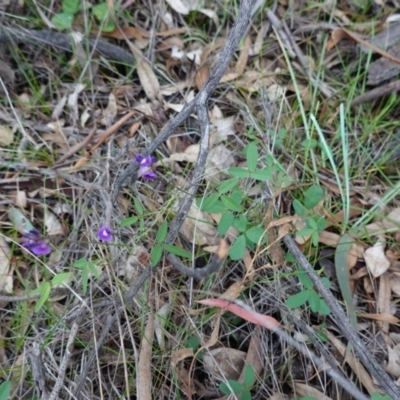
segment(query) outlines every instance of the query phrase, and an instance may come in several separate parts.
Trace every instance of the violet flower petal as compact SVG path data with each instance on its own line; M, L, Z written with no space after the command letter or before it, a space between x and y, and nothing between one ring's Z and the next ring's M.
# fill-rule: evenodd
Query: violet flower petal
M98 231L98 238L103 241L108 242L112 240L113 238L112 232L110 228L106 225L103 225Z
M39 241L30 247L30 249L34 254L38 256L42 255L46 255L50 253L51 251L51 249L49 245L43 240L39 240Z
M36 255L46 255L50 253L51 252L51 248L50 247L45 240L41 239L40 233L39 232L35 230L31 230L23 235L24 241L22 244L23 247L29 250Z
M148 180L152 180L157 178L158 177L157 175L151 168L148 167L144 168L140 168L139 171L138 176Z

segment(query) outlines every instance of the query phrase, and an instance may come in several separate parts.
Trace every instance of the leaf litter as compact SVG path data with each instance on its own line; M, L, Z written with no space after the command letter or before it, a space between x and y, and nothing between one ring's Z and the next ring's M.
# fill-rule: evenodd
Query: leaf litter
M183 280L166 258L159 259L162 264L135 299L133 307L109 332L109 339L98 356L101 368L91 376L93 387L82 389L97 399L107 387L108 398L137 395L141 398L165 398L178 390L189 398L221 398L220 381L232 379L243 384L245 365L252 366L258 381L252 389L253 398L278 398L283 395L334 398L338 395L334 384L321 379L325 368L315 369L308 358L254 323L273 330L284 323L291 332L298 328L284 316L289 312L299 314L316 333L324 334L353 372L342 370L352 380L359 379L364 394L379 391L339 333L334 321L305 306L289 311L284 300L302 290L307 283L299 281L297 268L279 239L296 230L299 247L318 267L332 264L331 291L354 310L357 331L361 331L372 353L394 379L398 377L399 344L392 338L398 324L399 266L399 205L397 199L384 200L392 174L373 153L384 135L397 136L397 124L376 124L365 141L362 122L354 122L355 137L350 138L353 174L347 193L350 210L347 221L340 195L342 189L328 165L317 139L299 122L303 111L316 112L330 146L337 151L336 130L337 100L348 101L343 86L358 79L354 93L363 97L362 84L377 86L393 77L374 75L379 55L389 66L398 62L397 56L374 39L374 28L365 28L360 39L357 6L347 1L323 11L332 17L333 27L317 30L319 10L279 1L275 10L260 9L208 105L212 131L203 181L198 183L200 200L215 192L221 197L238 188L247 196L226 201L235 218L224 234L233 249L237 237L244 237L245 248L239 260L229 256L218 274L202 281ZM79 334L89 342L105 323L111 307L110 294L122 297L154 255L153 249L164 244L158 230L163 221L170 222L191 182L191 171L200 154L199 121L194 115L177 127L173 135L151 155L142 153L170 119L185 106L208 81L234 18L223 19L219 4L170 0L166 5L160 19L152 26L154 9L141 2L127 2L126 11L141 18L121 21L112 33L94 29L100 41L134 52L136 65L123 65L94 51L88 54L83 42L78 42L73 53L54 47L54 54L39 46L41 65L31 47L13 42L2 59L6 75L0 74L11 100L3 104L0 116L2 223L1 254L2 294L25 296L42 286L43 307L33 312L41 298L20 302L26 308L20 318L7 316L7 310L17 315L17 302L3 300L1 335L8 358L1 366L20 365L24 352L11 337L29 339L28 327L41 329L40 343L55 341L50 351L58 356L65 353L64 343L55 339L68 333L76 316L73 305L87 298L81 285L86 275L93 300ZM199 269L207 263L210 248L218 252L221 212L203 210L192 203L173 248L187 265ZM112 207L109 193L121 168L138 156L156 158L152 164L153 179L142 173L138 185L128 187ZM250 142L256 143L260 156L256 163L270 169L271 179L258 180L249 172L236 188L219 193L221 186L230 178L229 167L247 168L246 149ZM28 255L21 244L28 222L53 249L48 259ZM397 105L393 99L387 109L376 98L350 101L354 111L365 118L363 107L372 107L368 116L386 113L384 118L395 120ZM325 196L301 216L291 202L302 197L308 186L317 182L324 186ZM86 350L75 346L75 353L69 360L70 380L76 382L85 371L79 369ZM14 396L36 388L13 368ZM372 11L362 17L390 37L389 24L378 20ZM359 75L353 61L367 57L367 50L373 52L371 64L365 62ZM64 322L57 328L39 322L52 314ZM296 169L293 182L283 186L283 172ZM18 208L20 226L7 217L11 207ZM65 271L72 275L64 284L51 281ZM75 29L86 32L84 19L77 18ZM199 308L198 303L230 310L233 314L209 308ZM389 10L375 1L375 12L385 14ZM68 294L49 293L52 284ZM358 42L365 54L357 54L355 44L345 39ZM286 137L278 138L278 127L285 129ZM379 211L364 218L376 204ZM252 243L250 233L262 232ZM340 152L334 156L341 166ZM20 72L25 67L31 78ZM326 217L325 227L317 222ZM206 303L213 296L218 303ZM284 18L291 12L291 23ZM18 8L13 12L32 12ZM349 238L343 248L342 237ZM322 107L314 107L317 98Z

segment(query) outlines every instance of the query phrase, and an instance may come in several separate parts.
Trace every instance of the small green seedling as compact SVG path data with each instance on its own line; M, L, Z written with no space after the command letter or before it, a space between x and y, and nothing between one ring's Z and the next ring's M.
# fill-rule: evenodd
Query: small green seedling
M235 380L229 380L226 382L221 382L219 388L225 395L229 395L233 394L241 400L251 400L251 390L255 383L256 377L254 369L250 364L245 367L244 373L243 384Z
M71 27L73 22L76 15L81 9L81 0L63 0L61 6L62 12L56 14L52 17L51 21L55 26L61 30L67 29ZM107 2L102 2L92 7L91 11L94 16L99 22L102 28L102 32L113 32L116 26L115 23L111 20L109 18L111 12Z
M297 232L297 235L302 236L311 236L312 243L316 247L318 246L319 238L319 233L325 230L326 226L326 222L325 218L314 214L312 210L323 198L324 194L324 189L317 185L313 185L306 190L304 194L304 199L303 203L298 200L297 199L293 201L293 207L297 215L305 218L306 228L301 230Z
M191 259L193 254L185 250L173 245L164 243L167 236L168 230L168 222L164 221L159 228L156 235L156 242L152 249L151 254L151 263L153 266L157 265L161 258L164 251L171 253L184 258Z
M289 297L285 302L288 308L292 309L300 307L308 302L308 304L312 312L321 314L322 315L330 315L330 310L327 304L314 289L314 285L310 278L307 275L305 271L301 271L298 276L300 281L303 286L303 290L296 294ZM330 288L330 281L325 277L323 277L322 280L324 284L327 288Z
M61 273L56 275L55 275L50 282L48 281L43 283L36 289L32 292L32 294L36 294L36 293L40 294L40 296L36 303L34 310L36 312L38 312L43 306L48 299L50 295L52 287L61 285L64 282L68 280L71 274L69 273Z
M96 266L93 262L83 258L80 259L74 262L73 266L76 268L81 270L82 274L82 288L83 294L87 293L89 278L89 273L90 271L97 280L99 278L99 274L97 270Z

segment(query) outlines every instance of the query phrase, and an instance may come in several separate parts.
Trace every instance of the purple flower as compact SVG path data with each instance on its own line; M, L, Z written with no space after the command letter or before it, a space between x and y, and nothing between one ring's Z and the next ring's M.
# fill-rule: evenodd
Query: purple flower
M113 239L113 235L111 230L107 225L103 225L98 231L98 238L103 241L108 242L112 240Z
M29 250L34 254L38 256L42 255L46 255L50 253L51 249L47 242L41 238L41 236L39 232L35 230L32 230L27 233L23 235L24 241L22 244L23 247Z
M135 157L135 161L139 163L140 167L139 168L138 176L148 180L152 180L157 178L157 174L152 170L151 165L152 164L156 161L154 157L150 156L151 155L144 157L142 155L138 155Z

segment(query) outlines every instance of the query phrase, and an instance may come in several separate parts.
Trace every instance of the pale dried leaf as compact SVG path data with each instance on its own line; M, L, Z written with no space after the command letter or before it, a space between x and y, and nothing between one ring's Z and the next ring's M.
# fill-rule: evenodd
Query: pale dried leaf
M237 349L221 347L209 351L209 352L204 354L203 359L204 367L213 378L220 379L232 379L237 380L242 372L245 363L246 353Z
M63 95L56 105L53 110L51 118L57 121L61 115L67 102L67 95Z
M383 226L387 228L388 229L396 228L397 227L400 231L400 208L396 208L391 211L382 221Z
M208 155L204 175L205 173L206 180L212 182L217 183L221 182L224 178L225 174L220 173L225 171L236 163L235 159L232 154L231 150L229 150L225 145L221 144L211 149Z
M155 332L158 344L161 350L165 350L165 339L164 335L165 327L169 315L171 311L171 305L167 303L164 304L164 305L160 307L155 316Z
M3 146L7 146L14 142L14 134L13 132L8 126L4 125L0 125L0 145Z
M176 367L178 363L189 357L193 357L194 353L192 348L182 348L184 349L179 349L172 352L171 359L171 365L174 367Z
M4 291L4 292L9 294L13 292L13 278L10 272L10 264L11 250L9 246L3 237L4 236L0 236L0 291Z
M400 277L396 275L392 275L389 282L390 282L390 286L392 291L397 295L400 296Z
M331 398L325 395L317 389L306 384L299 383L295 382L297 383L294 383L294 388L297 394L301 396L310 396L316 399L321 400L332 400Z
M116 99L113 93L109 93L109 99L107 107L104 109L103 113L103 117L100 122L102 124L106 126L110 126L113 122L118 113L118 108Z
M162 98L160 90L160 86L157 78L150 64L142 57L137 64L137 71L142 87L145 92L148 99L152 102L156 100L162 101Z
M78 103L79 94L85 89L85 85L80 83L77 83L75 87L73 93L71 93L68 97L68 102L67 102L73 122L77 121L78 119L79 114Z
M399 344L393 347L388 346L388 362L385 368L386 371L392 375L396 377L400 377L400 344Z
M215 144L217 144L223 141L228 139L229 136L235 135L235 118L236 117L232 116L231 117L216 119L213 120L212 123L213 126L216 130L217 131L215 139Z
M217 244L217 232L215 227L214 227L212 218L208 214L204 213L200 210L193 204L190 209L187 217L184 222L182 226L182 231L186 238L191 242L201 246L204 245Z
M173 10L179 13L184 15L188 15L190 10L186 4L181 0L166 0L166 2L170 5Z
M340 235L337 234L332 232L326 231L321 231L323 232L319 233L319 242L327 246L334 247L336 247L340 239Z
M60 221L56 216L55 214L51 212L47 207L45 210L44 222L46 226L48 235L51 236L59 235L63 235L64 234L64 230L62 225Z
M200 148L200 144L195 144L187 147L183 153L175 153L171 155L169 159L163 160L165 161L169 160L176 161L184 161L192 163L195 163L197 160Z
M390 266L390 261L386 258L384 246L384 242L378 241L375 245L369 248L364 251L364 258L367 266L372 275L376 278L383 274Z

